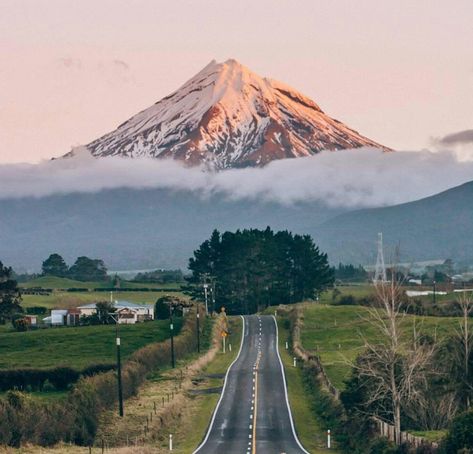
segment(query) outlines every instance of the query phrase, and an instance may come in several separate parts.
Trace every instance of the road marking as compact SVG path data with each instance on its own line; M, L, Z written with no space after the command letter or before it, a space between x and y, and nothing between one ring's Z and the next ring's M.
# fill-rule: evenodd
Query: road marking
M256 433L257 413L257 402L258 382L258 374L256 374L255 389L255 401L253 417L253 437L252 454L256 454Z

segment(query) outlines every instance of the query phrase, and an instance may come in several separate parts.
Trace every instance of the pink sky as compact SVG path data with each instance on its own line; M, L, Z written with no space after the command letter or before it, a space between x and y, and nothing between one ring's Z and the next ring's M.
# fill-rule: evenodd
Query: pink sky
M330 115L341 120L370 138L396 149L419 149L430 146L431 138L473 128L473 2L469 0L400 0L393 2L374 0L251 0L228 1L218 0L135 1L107 0L0 0L0 162L33 162L66 153L73 146L86 143L111 130L129 117L173 91L214 58L220 61L235 58L259 74L283 81L311 97Z

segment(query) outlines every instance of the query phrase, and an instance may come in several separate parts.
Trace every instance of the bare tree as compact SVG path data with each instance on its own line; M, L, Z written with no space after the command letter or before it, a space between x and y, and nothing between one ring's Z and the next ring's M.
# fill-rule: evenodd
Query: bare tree
M374 283L377 297L377 303L369 308L366 319L378 334L375 342L365 340L365 352L361 360L352 364L359 376L369 384L369 393L365 408L376 408L377 416L391 414L394 427L394 441L399 445L401 441L401 410L407 407L408 403L416 402L423 405L423 394L421 390L426 388L428 372L435 346L435 342L423 342L419 334L419 327L415 320L412 326L412 336L403 332L402 325L406 315L402 301L402 285L397 279L397 273L393 269L390 281L378 281Z
M464 404L465 409L469 410L471 403L471 394L473 390L472 384L470 378L471 373L469 363L473 345L473 334L471 331L469 324L469 318L473 310L473 293L469 292L462 292L457 299L457 303L460 309L462 318L460 322L459 327L456 331L456 337L460 344L461 353L458 363L462 363L462 385Z

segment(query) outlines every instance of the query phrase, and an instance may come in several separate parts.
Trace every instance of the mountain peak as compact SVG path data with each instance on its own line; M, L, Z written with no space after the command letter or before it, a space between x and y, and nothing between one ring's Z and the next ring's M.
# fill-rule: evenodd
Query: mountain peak
M177 90L123 123L114 131L85 146L94 157L109 156L172 158L184 161L188 165L207 165L217 169L246 166L261 166L278 159L308 156L324 150L336 150L366 146L387 149L326 115L314 101L285 84L268 78L261 77L234 59L229 59L222 63L213 60Z

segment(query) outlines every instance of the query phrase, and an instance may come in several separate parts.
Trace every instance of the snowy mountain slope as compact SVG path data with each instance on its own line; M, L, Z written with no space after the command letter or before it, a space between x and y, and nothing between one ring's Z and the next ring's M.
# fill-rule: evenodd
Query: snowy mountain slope
M335 150L367 146L388 149L354 131L340 122L327 116L315 102L285 84L266 78L262 78L233 59L223 63L211 62L176 91L123 123L117 129L90 143L86 147L94 157L111 156L172 158L184 161L188 165L205 165L217 169L248 166L262 166L273 160L311 155L324 149ZM74 154L74 150L66 156Z

